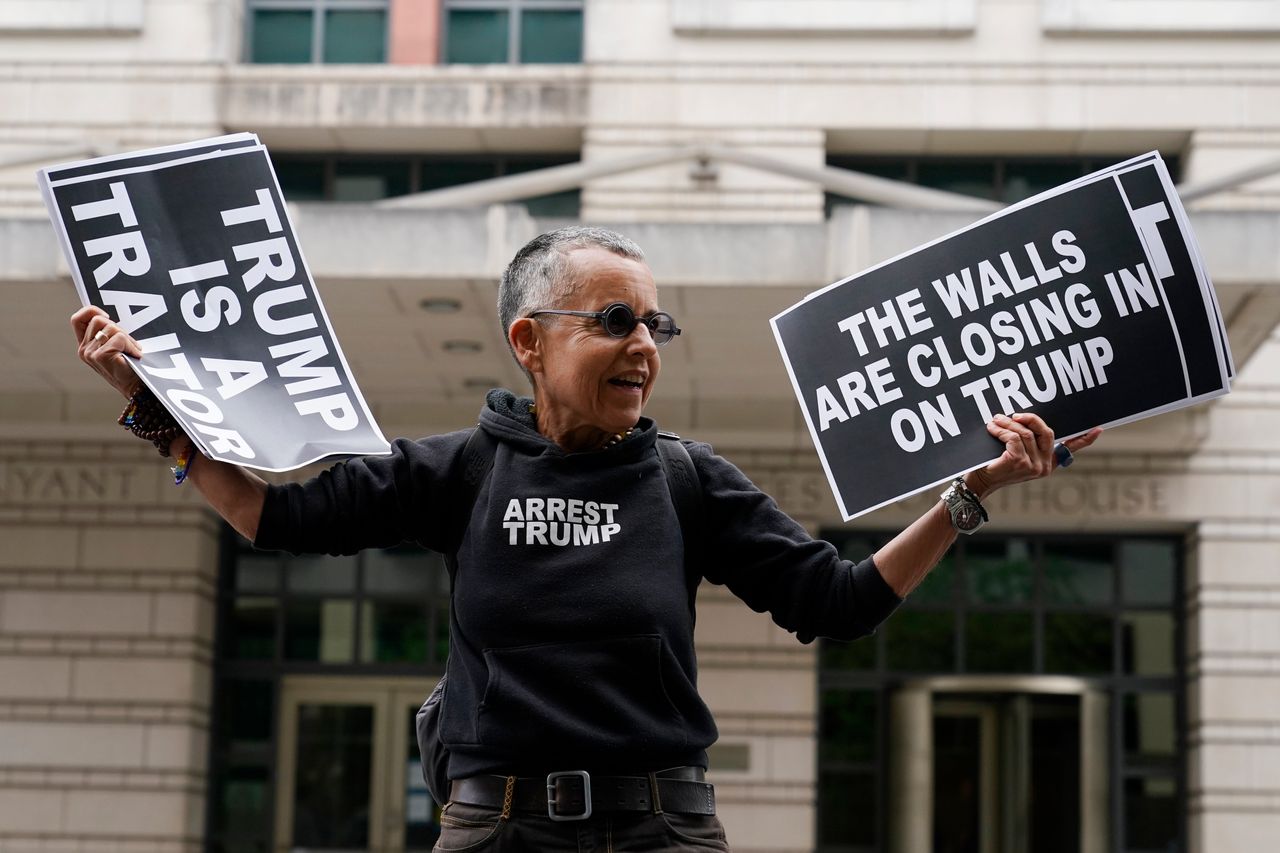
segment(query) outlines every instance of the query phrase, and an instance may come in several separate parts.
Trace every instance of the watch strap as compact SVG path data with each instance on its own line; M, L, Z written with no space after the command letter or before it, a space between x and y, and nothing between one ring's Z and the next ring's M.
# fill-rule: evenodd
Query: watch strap
M984 522L989 522L990 518L985 508L976 493L972 491L961 477L957 477L952 482L952 487L968 502L970 502L976 506L981 514Z

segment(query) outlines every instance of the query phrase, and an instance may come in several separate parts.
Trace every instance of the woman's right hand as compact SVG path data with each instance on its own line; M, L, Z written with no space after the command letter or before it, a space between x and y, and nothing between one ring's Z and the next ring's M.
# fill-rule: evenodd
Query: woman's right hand
M141 358L142 351L136 340L114 323L104 310L96 306L85 306L71 316L71 325L78 341L78 357L101 376L125 398L130 398L140 385L140 380L127 361L126 357Z

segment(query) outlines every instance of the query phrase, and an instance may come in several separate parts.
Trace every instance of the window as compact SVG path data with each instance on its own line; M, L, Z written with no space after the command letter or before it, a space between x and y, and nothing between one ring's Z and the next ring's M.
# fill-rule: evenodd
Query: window
M228 530L224 534L218 590L218 620L208 822L208 850L220 853L272 850L279 735L273 722L279 711L283 680L294 675L317 675L411 677L421 680L423 699L444 668L449 649L449 576L442 557L420 549L369 550L349 557L303 556L258 552ZM410 817L409 831L423 831L421 814L416 825Z
M417 550L368 551L349 557L285 556L238 550L224 602L220 655L226 662L259 662L285 668L292 662L327 665L360 664L393 664L442 666L447 655L448 583L440 557Z
M442 55L446 63L467 64L511 63L528 64L555 63L566 64L583 62L583 3L579 0L445 0Z
M825 845L868 847L875 845L878 834L877 772L879 765L880 693L872 690L851 688L826 690L821 695L820 728L822 733L823 759L819 776L819 842Z
M298 64L315 63L381 63L386 61L388 19L387 0L249 0L246 43L247 61L254 63Z
M1068 675L1088 679L1106 693L1112 754L1107 791L1119 852L1186 850L1186 807L1184 663L1180 651L1183 607L1179 545L1168 537L984 536L960 539L933 572L873 636L849 643L820 641L817 849L823 853L884 853L895 848L883 806L889 796L889 735L896 722L889 713L898 684L916 677L944 675ZM975 738L955 727L975 725L976 717L935 716L935 761L964 765ZM876 551L888 538L864 532L844 531L827 533L844 558L857 561ZM1044 716L1046 697L1034 694L1032 722L1052 745L1063 738L1053 726L1078 727L1078 717ZM1051 755L1044 767L1056 768Z
M334 201L349 202L372 201L411 193L444 188L502 176L576 162L575 155L498 155L455 157L434 157L286 154L272 154L273 164L285 198L290 201ZM534 217L578 218L581 192L577 189L529 199L523 202Z
M921 157L895 158L889 157L832 155L827 158L827 165L931 188L1012 204L1128 158L1129 154L1084 158L1057 157ZM862 202L839 195L828 194L826 204L827 216L836 204ZM1165 157L1165 162L1176 182L1179 172L1177 157Z

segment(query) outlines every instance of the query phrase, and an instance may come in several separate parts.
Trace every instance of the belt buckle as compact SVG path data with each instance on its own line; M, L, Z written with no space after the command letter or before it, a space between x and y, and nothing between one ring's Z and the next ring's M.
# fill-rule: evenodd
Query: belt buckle
M547 811L549 819L553 821L577 821L589 819L592 815L592 808L591 785L589 773L584 770L554 772L547 775ZM557 813L556 780L567 777L576 777L581 779L583 787L584 811L580 814L565 815Z

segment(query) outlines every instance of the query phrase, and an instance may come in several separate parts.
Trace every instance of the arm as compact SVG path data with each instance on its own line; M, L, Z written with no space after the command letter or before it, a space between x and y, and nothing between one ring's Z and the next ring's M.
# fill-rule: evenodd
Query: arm
M434 438L429 451L412 442L396 441L392 456L361 458L337 465L307 483L272 487L248 469L206 458L194 460L188 476L211 508L244 536L261 547L304 553L353 553L363 547L395 545L409 537L434 550L448 549L449 541L448 513L438 508L448 507L449 469L465 439L464 433ZM114 324L103 310L90 306L77 311L70 320L79 343L79 357L127 400L141 385L127 359L143 355L136 341ZM170 450L176 452L191 444L189 438L179 435Z
M464 430L415 441L399 439L392 442L390 455L359 457L332 466L307 482L269 486L254 540L255 547L301 553L352 554L369 547L389 547L408 540L445 554L457 547L456 499L448 493L455 478L452 473L470 431Z
M105 311L95 306L86 306L71 316L71 325L78 342L78 356L127 400L141 387L141 383L126 358L141 358L142 352L135 339L115 325ZM202 459L193 465L189 477L210 506L242 535L252 541L255 537L267 490L266 482L246 469L209 459ZM170 449L175 454L192 444L187 436L178 436Z
M188 478L209 505L242 536L251 542L255 540L269 485L264 480L248 469L212 459L202 457L191 467ZM173 443L175 456L185 445L191 445L190 439L182 436Z
M992 435L1005 443L1005 450L999 459L987 466L968 473L964 478L967 485L980 499L1005 486L1050 475L1057 464L1052 451L1054 443L1053 431L1035 414L1018 413L1008 417L999 414L986 426ZM899 597L904 597L916 587L943 556L957 536L946 508L940 501L875 554L874 561L886 582ZM1074 453L1089 447L1101 433L1101 429L1094 429L1084 435L1062 442Z
M818 636L847 640L870 634L921 581L956 539L949 513L940 501L871 557L855 564L841 559L833 545L813 538L730 463L714 454L705 444L690 446L704 489L707 540L702 573L711 582L724 584L755 611L771 613L775 622L807 642ZM1000 459L965 476L966 482L981 498L1006 485L1047 475L1055 465L1052 433L1036 415L1022 414L1010 418L998 417L987 429L1006 446ZM1100 429L1063 443L1074 453L1091 445L1100 433Z
M732 464L701 443L687 445L699 474L704 500L703 537L698 550L701 575L711 582L726 586L756 612L769 612L777 625L796 634L800 642L809 642L819 636L848 640L869 634L901 603L870 557L854 563L842 559L833 544L815 539Z

